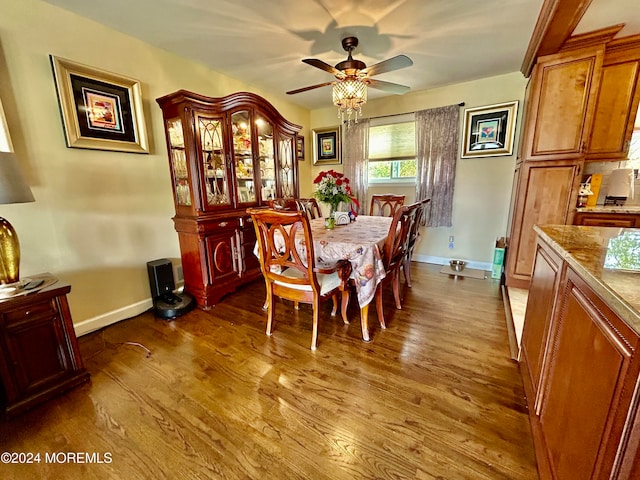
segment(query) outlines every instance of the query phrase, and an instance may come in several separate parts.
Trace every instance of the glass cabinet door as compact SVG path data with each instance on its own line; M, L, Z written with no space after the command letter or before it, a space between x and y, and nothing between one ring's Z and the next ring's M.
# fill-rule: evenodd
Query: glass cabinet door
M201 160L204 164L202 170L203 174L202 183L204 185L203 198L205 206L227 206L231 205L231 200L229 191L228 172L225 163L225 158L223 128L224 121L222 117L214 118L202 116L197 116L196 120L199 133L199 138L201 154Z
M167 131L169 138L171 165L171 172L173 183L176 205L191 206L191 193L187 165L184 141L184 136L182 126L182 122L180 118L167 119Z
M256 197L254 175L254 170L251 123L250 115L249 111L239 111L231 115L232 134L234 153L234 162L236 185L237 199L238 203L255 203Z
M287 198L296 197L296 190L294 180L294 168L295 156L294 137L284 136L279 139L278 164L280 188L282 197Z
M258 152L260 175L261 198L263 202L270 200L276 197L276 173L274 157L274 144L273 125L258 114L256 117L256 121L258 144Z

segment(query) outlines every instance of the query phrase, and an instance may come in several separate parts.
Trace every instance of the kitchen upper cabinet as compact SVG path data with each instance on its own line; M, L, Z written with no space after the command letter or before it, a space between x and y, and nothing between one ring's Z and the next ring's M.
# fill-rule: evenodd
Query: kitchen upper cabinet
M614 42L607 46L603 65L598 98L596 104L593 125L586 160L617 160L626 158L629 150L629 146L640 99L640 35Z
M600 75L604 54L604 47L570 51L539 58L531 76L530 96L524 128L524 144L522 156L524 160L539 160L569 158L574 158L584 153L591 128L596 98L600 82Z
M225 295L245 283L260 276L259 262L252 252L256 239L250 216L246 214L246 208L265 205L267 201L275 197L294 198L298 196L298 173L295 152L296 136L300 127L288 121L266 100L252 93L240 92L225 97L213 98L181 90L156 100L163 112L175 209L174 224L179 240L184 278L185 290L196 298L201 308L211 308Z

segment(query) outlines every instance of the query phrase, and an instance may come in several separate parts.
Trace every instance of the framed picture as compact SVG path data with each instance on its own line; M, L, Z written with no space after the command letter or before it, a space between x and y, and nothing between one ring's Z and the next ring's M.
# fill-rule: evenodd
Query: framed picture
M464 121L462 158L486 157L493 156L512 155L513 149L518 101L465 109Z
M304 136L298 135L296 138L296 156L297 160L300 160L304 161Z
M66 139L67 147L130 152L135 153L149 153L148 141L143 114L140 82L133 79L87 66L51 55L50 57Z
M338 126L333 127L313 130L314 142L314 165L333 164L341 164L340 135L340 127Z

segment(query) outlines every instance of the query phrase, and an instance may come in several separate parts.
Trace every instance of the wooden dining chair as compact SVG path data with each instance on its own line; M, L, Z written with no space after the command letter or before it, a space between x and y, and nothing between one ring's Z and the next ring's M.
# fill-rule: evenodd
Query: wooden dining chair
M420 235L420 227L427 218L430 205L430 199L426 199L416 203L419 205L413 221L407 238L402 268L407 286L411 288L411 278L410 269L413 252L417 241Z
M384 245L382 255L382 260L385 270L385 278L377 285L375 294L376 304L376 310L381 327L386 329L386 323L383 310L383 289L386 284L392 284L396 308L401 310L400 287L400 270L403 264L410 230L419 212L420 204L415 202L415 204L400 207L394 214Z
M275 198L267 201L267 205L272 209L290 211L294 211L298 210L298 204L295 198Z
M276 296L292 301L311 304L313 309L313 318L311 350L317 349L318 327L320 304L331 297L333 301L332 317L337 313L337 293L342 292L341 316L345 324L349 323L347 319L347 308L349 297L347 282L352 269L349 260L342 260L330 265L316 265L313 241L309 221L305 213L301 211L278 211L270 209L249 209L256 232L259 250L259 256L262 273L265 279L267 294L267 335L272 335Z
M405 195L388 194L373 194L371 198L370 209L369 215L374 216L382 216L393 217L399 207L403 206L405 198Z
M322 214L318 203L316 198L310 197L312 198L299 198L296 200L298 205L298 209L307 212L309 218L312 219L321 218Z

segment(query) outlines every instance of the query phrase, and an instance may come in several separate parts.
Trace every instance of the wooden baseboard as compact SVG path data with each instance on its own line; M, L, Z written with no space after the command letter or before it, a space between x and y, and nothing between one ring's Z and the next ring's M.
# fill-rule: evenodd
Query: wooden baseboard
M534 388L531 380L531 376L526 359L526 353L519 362L520 371L523 383L532 434L538 472L540 480L553 480L549 458L547 457L546 446L539 419L535 411L535 399Z
M502 297L506 320L506 324L510 351L510 358L517 362L519 358L519 350L511 308L511 305L509 299L508 291L505 285L501 285Z

